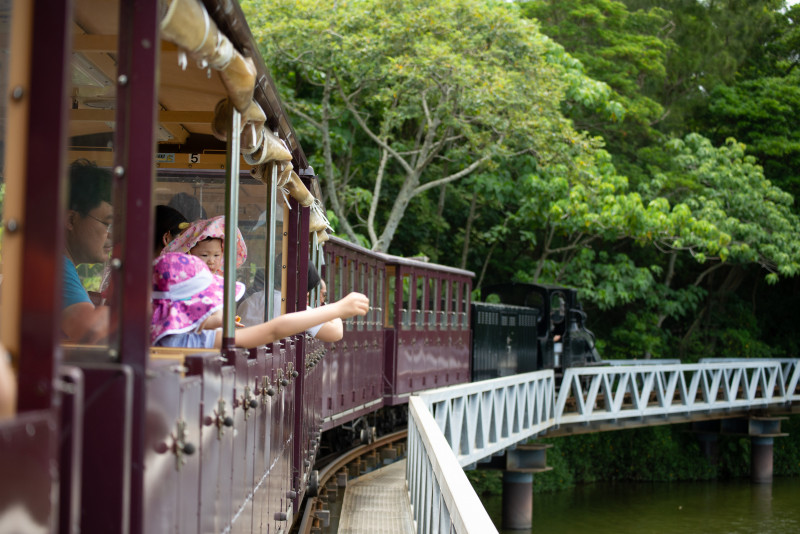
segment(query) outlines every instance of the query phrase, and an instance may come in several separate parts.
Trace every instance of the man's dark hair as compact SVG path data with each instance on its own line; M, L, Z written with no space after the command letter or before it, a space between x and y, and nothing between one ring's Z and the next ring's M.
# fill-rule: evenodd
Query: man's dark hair
M103 201L111 203L112 177L108 169L100 168L94 163L86 159L79 159L71 163L69 177L69 202L68 209L73 210L85 217L90 211L100 205Z
M164 205L156 205L155 230L155 249L160 250L163 246L162 238L164 234L168 232L174 237L178 235L181 231L180 224L188 222L180 211L171 207Z

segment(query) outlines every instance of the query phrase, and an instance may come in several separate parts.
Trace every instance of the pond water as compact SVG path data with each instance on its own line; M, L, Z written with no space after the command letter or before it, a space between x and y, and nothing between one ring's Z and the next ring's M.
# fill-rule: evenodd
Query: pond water
M538 494L534 496L533 527L531 532L535 534L623 534L627 533L648 534L754 534L777 534L800 533L800 478L776 478L771 485L755 485L746 480L730 482L664 483L638 483L592 484L553 494ZM523 532L522 530L501 530L502 504L501 496L483 498L488 512L502 534Z

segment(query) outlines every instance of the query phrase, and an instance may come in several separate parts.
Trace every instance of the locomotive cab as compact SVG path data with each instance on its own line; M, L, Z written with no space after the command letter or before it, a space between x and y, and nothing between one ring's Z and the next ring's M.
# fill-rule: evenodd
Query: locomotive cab
M587 317L578 298L577 289L554 285L513 283L490 286L483 291L485 295L496 295L503 304L537 309L538 364L536 369L553 369L559 371L572 367L578 367L597 363L601 360L595 346L595 336L585 325Z

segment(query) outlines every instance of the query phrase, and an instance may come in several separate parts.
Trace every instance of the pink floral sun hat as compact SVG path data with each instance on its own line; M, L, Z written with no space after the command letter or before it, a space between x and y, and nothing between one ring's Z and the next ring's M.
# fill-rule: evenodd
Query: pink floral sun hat
M212 274L205 263L198 257L181 253L165 253L156 258L153 265L153 278L151 336L151 344L155 344L158 340L167 335L184 333L196 330L212 314L223 307L224 283L222 277ZM236 301L241 298L245 289L244 285L236 282Z
M201 219L192 223L178 236L164 248L163 253L176 252L189 253L199 242L209 238L216 238L225 240L225 216L218 216L208 219ZM237 245L236 264L237 268L241 267L247 257L247 249L241 233L237 227L236 232Z

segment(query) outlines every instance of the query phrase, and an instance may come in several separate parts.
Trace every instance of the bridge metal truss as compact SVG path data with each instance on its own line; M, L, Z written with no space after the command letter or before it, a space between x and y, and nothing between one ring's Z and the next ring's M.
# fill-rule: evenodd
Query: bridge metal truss
M660 416L662 425L696 416L709 417L758 409L787 410L800 400L800 359L749 360L708 359L696 364L627 361L617 365L567 369L557 395L554 372L547 370L429 391L410 397L407 480L418 532L486 533L496 531L461 469L514 447L519 442L560 427Z
M716 360L710 359L696 364L634 365L567 369L558 394L555 421L556 425L585 424L601 421L615 421L628 418L643 418L653 416L684 416L699 412L709 415L761 408L779 408L800 400L798 385L800 366L796 359L772 360ZM662 422L667 425L671 420L667 419Z

